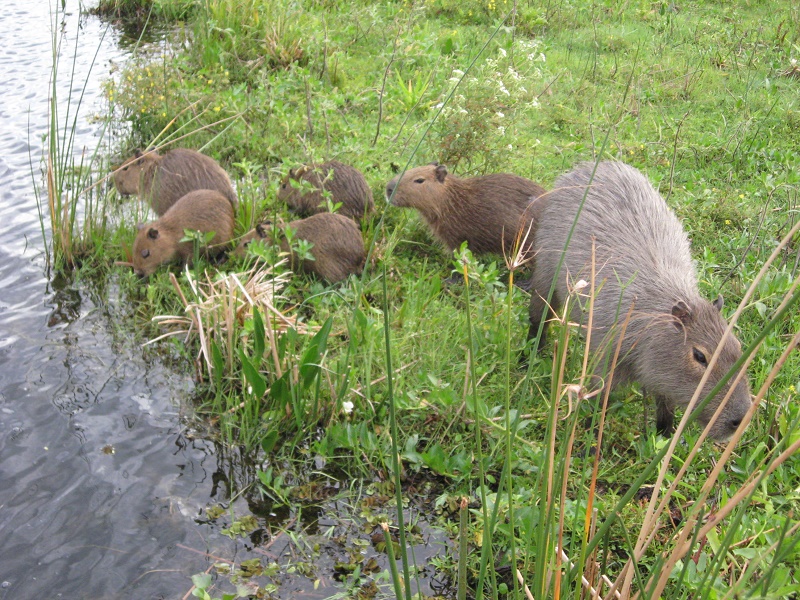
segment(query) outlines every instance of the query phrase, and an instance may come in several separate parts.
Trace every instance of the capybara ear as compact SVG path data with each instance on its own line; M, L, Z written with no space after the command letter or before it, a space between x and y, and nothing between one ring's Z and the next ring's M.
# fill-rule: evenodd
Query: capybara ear
M137 148L135 151L134 156L136 158L140 158L142 155L142 150Z
M442 165L438 165L435 170L436 178L439 183L443 183L447 175L447 170L446 166Z
M676 318L675 325L679 330L685 325L690 324L692 317L691 311L687 305L681 300L676 303L672 308L672 316Z
M718 295L718 296L712 303L712 304L720 313L724 305L724 300L722 295Z
M143 258L148 258L150 255L150 250L148 249L143 249L141 252L142 259Z
M258 236L262 239L266 237L266 230L263 223L260 223L256 225L255 229Z
M141 231L145 226L145 224L141 222L136 225L137 231Z
M154 228L150 228L147 234L149 238L154 240L158 238L159 234L158 230Z
M436 161L432 162L427 164L430 166L437 166L440 164Z
M302 166L295 170L294 174L291 176L294 178L303 176L305 173L309 171L309 167L305 165Z

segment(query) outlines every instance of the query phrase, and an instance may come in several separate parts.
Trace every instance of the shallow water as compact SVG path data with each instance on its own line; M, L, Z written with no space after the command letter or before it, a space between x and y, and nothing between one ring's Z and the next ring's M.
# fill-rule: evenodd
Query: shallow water
M115 336L113 306L95 304L88 289L46 276L40 227L32 184L31 157L37 177L47 119L48 86L51 64L50 8L47 1L6 0L0 18L0 178L0 541L0 598L180 598L191 586L190 575L207 569L207 557L178 547L206 550L216 536L194 522L204 506L212 501L209 482L218 465L212 444L185 438L177 406L192 390L191 379L148 359L136 343ZM93 109L100 110L101 81L110 75L111 61L124 61L115 32L93 18L79 18L76 0L67 3L62 71L71 69L77 34L76 84L71 91L67 75L60 83L58 96L64 110L69 93L75 102L99 44L100 50L85 93L84 108L78 120L76 152L98 145L98 126L89 120Z

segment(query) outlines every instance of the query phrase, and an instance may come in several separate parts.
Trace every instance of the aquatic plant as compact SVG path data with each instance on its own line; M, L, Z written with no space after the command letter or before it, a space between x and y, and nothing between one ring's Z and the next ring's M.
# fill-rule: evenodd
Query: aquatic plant
M96 242L108 233L108 216L98 173L104 170L105 158L103 154L104 142L110 120L106 118L99 129L97 146L92 150L75 148L75 134L81 119L87 118L83 111L83 92L95 66L95 60L91 63L83 81L76 80L75 57L73 53L66 81L62 72L63 59L69 50L66 46L68 35L59 25L64 7L57 4L51 13L52 59L48 113L47 151L43 158L44 192L34 174L33 181L48 267L72 269L82 257L92 253ZM74 41L75 50L81 42L80 30L76 30ZM75 99L72 89L82 90ZM62 96L63 90L68 90L66 100ZM47 229L45 222L49 222L49 233Z

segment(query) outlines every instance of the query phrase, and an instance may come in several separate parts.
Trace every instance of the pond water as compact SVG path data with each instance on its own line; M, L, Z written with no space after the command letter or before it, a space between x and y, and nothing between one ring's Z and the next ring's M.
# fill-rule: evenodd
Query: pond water
M272 577L278 597L328 598L345 586L334 578L334 564L353 550L340 540L370 539L352 514L355 504L330 500L301 512L274 514L271 505L250 492L230 501L230 489L241 490L253 481L255 469L236 455L189 434L180 413L193 393L192 374L182 374L153 358L119 324L123 308L112 281L99 292L61 276L48 277L33 182L40 179L52 60L51 3L40 0L5 0L0 18L0 210L0 572L0 600L39 598L182 598L191 590L190 575L205 571L218 560L237 561L255 557L283 565L299 559L288 535L270 532L272 525L301 533L317 548L311 558L314 574L294 575L287 571ZM82 93L84 105L77 121L75 153L92 152L99 142L100 125L90 117L103 111L101 83L128 57L118 33L95 18L80 15L78 0L67 0L67 14L55 25L64 31L58 96L62 113L71 94L73 107ZM255 514L261 529L235 541L222 534L222 525L207 518L205 508L220 504L237 515ZM425 556L441 550L444 538L429 531L417 514L416 521L424 530L416 564L425 564ZM361 544L362 556L375 556L384 571L385 556ZM343 491L328 477L330 494ZM74 60L76 86L68 83ZM430 572L421 587L430 593Z
M42 0L5 0L0 18L0 216L0 541L0 598L179 598L191 588L190 574L204 571L210 562L204 555L220 536L199 527L195 520L210 501L211 482L219 463L212 444L185 437L177 407L192 389L191 379L146 358L139 346L114 330L114 308L71 282L47 277L30 164L38 177L48 119L47 108L52 55L50 3ZM94 18L78 15L78 1L69 1L63 24L65 34L58 97L64 107L71 92L74 106L99 46L76 132L76 153L98 144L98 125L91 122L92 107L99 108L102 80L108 76L113 62L125 60L115 32ZM77 39L75 88L70 91L69 76Z

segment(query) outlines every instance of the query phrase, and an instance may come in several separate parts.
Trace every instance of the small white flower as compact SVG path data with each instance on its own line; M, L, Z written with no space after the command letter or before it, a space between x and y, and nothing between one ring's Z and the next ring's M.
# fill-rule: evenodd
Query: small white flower
M573 288L573 291L579 293L589 285L587 281L586 281L582 279L575 283L575 284Z
M499 55L500 53L501 57L505 57L507 56L507 52L502 48L499 48Z
M512 144L508 144L508 146L507 147L510 152L511 150L512 152L513 148Z
M498 118L504 118L505 116L503 112L498 111L496 114Z
M499 133L501 136L505 134L505 127L501 126L500 126L497 128Z
M342 404L342 408L346 415L347 414L351 414L354 408L354 403L350 401L344 401Z

